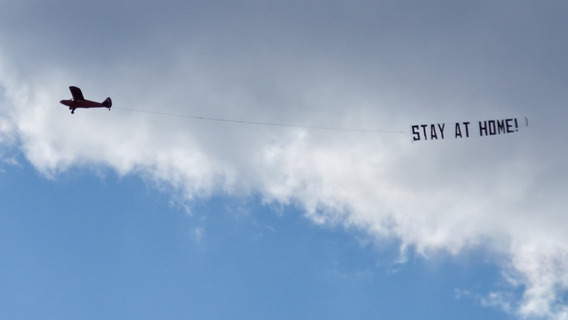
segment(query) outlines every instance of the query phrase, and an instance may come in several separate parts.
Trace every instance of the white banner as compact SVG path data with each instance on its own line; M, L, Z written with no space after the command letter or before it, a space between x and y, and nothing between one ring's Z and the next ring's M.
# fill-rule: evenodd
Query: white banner
M447 123L422 124L416 125L411 125L411 135L413 141L437 140L452 139L466 139L472 137L481 137L515 133L518 132L521 124L517 118L507 118L509 119L491 120L487 120L472 122L467 121L463 122ZM528 120L525 116L523 125L528 127Z

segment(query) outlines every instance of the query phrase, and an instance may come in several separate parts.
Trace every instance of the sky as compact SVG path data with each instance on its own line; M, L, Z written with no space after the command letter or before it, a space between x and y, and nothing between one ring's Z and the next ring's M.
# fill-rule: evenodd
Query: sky
M357 319L568 319L568 198L568 154L565 149L568 84L568 4L560 1L294 1L68 1L0 0L0 314L17 319L136 318ZM86 99L101 101L111 96L113 109L77 109L74 115L58 101L70 98L70 85L81 87ZM519 124L495 135L479 136L480 121L508 120ZM458 138L454 126L470 122L471 136Z

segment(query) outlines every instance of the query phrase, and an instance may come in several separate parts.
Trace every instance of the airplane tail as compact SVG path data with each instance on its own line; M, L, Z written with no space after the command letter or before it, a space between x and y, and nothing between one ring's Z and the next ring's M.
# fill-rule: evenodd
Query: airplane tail
M110 109L112 105L112 101L110 97L109 97L102 103L105 107Z

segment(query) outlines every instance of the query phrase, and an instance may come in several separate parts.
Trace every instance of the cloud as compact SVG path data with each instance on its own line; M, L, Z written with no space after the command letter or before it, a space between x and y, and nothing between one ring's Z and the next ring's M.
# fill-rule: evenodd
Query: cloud
M202 228L197 227L193 229L194 239L195 237L195 242L198 243L202 241L205 232L203 228Z
M519 299L503 290L487 295L486 305L508 306L504 309L521 317L539 316L565 320L568 264L566 233L567 155L563 150L567 67L564 56L565 4L547 1L535 7L531 2L466 4L437 1L428 5L411 1L357 1L348 5L340 1L291 2L266 4L220 2L170 3L154 8L153 2L142 2L134 8L120 1L108 6L100 2L74 8L55 1L48 6L36 1L10 2L0 15L0 141L4 148L16 148L43 174L53 177L75 167L109 167L121 175L137 174L186 201L219 193L240 197L260 195L265 204L294 205L304 209L307 217L319 225L336 225L360 229L374 239L398 239L403 247L427 256L440 251L454 254L479 246L503 258L499 262L510 291L523 291ZM410 134L335 132L192 120L123 110L119 108L253 121L327 127L408 131L409 124L529 117L530 126L513 135L455 141L412 143ZM88 99L101 100L110 95L114 103L113 110L79 110L72 116L58 101L69 96L68 85L79 85ZM198 242L202 234L197 228L194 233Z

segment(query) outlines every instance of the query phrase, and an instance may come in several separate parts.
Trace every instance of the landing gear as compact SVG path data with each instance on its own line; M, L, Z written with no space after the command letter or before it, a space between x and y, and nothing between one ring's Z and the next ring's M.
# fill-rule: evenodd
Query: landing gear
M75 109L72 109L71 112L71 114L74 114Z

